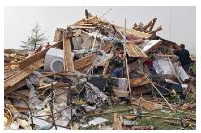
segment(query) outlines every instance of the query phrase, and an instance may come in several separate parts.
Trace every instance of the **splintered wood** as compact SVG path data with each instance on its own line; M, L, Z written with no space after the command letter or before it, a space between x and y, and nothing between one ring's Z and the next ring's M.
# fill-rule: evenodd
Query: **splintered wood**
M119 113L114 113L114 130L122 130L122 123L119 115L117 114Z
M125 46L127 54L130 56L128 57L138 57L147 58L148 57L143 51L133 44L127 43Z
M148 81L146 77L141 77L143 78L131 79L130 78L130 83L131 87L144 85L150 83L149 79Z
M5 94L7 94L11 92L11 90L14 91L13 89L16 87L13 88L13 86L14 86L29 75L35 70L43 66L44 59L42 59L38 61L33 64L28 64L31 65L27 67L22 70L16 74L10 77L4 81Z
M62 28L58 28L55 30L54 41L54 42L58 42L62 40L63 38L63 32L66 30Z
M149 38L153 35L148 33L147 33L135 30L136 29L132 29L126 28L126 34L129 35L136 35L140 37L147 38ZM117 26L119 27L117 27L115 26L116 29L122 32L124 32L124 28L122 27Z
M162 109L162 105L160 104L159 104L145 100L145 99L141 97L137 99L132 101L131 104L134 104L146 109L150 111L157 110L158 109Z
M97 57L97 55L95 54L91 54L87 56L82 58L83 59L81 59L74 61L74 65L76 70L83 70L83 69L88 67L93 64L93 63ZM112 46L112 44L108 42L107 43L102 46L101 45L101 50L104 50L106 53L109 52L109 51Z
M64 58L64 71L74 72L75 70L74 69L74 65L72 56L71 51L71 46L69 38L65 37L63 37L63 44Z
M79 70L92 64L96 58L98 56L94 54L92 54L90 55L85 57L79 60L76 60L74 63L76 71L77 70Z
M21 62L20 62L19 66L20 70L21 70L38 61L45 58L46 52L50 49L48 48L47 48L43 50L38 52L27 58Z

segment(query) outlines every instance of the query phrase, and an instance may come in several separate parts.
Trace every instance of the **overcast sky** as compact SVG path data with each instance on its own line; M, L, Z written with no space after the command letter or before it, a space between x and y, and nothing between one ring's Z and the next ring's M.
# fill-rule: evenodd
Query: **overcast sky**
M4 48L20 48L21 42L26 40L32 29L36 23L39 23L45 33L48 37L49 41L52 43L54 35L55 28L65 28L69 25L83 18L84 18L84 10L88 8L88 11L94 15L102 16L107 10L111 8L111 9L103 18L110 22L119 25L124 26L124 19L127 18L127 27L131 29L135 22L139 23L142 22L146 24L153 18L156 17L158 18L155 25L154 29L161 25L162 25L163 30L158 32L158 35L166 39L173 41L177 43L184 43L191 53L195 54L196 50L196 11L195 7L175 7L159 6L155 7L151 6L147 7L142 6L134 7L136 6L129 7L123 6L125 7L86 7L82 6L78 7L39 7L29 7L26 6L22 7L5 7L5 32L5 37Z

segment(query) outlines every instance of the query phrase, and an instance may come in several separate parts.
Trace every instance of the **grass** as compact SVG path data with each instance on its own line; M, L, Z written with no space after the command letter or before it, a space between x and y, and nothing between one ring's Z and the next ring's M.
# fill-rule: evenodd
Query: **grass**
M146 117L142 117L141 119L138 118L135 120L138 124L138 126L150 126L150 125L154 127L154 130L191 130L196 128L194 126L193 128L189 127L183 128L181 125L180 120L174 120L174 122L178 124L175 124L165 123L163 119L159 119ZM148 112L144 115L155 116L167 117L176 118L184 118L188 115L186 114L190 114L192 115L190 116L195 119L196 116L194 115L194 116L191 114L194 114L197 112L194 110L184 110L186 111L179 110L175 113L170 110L166 109L151 111L147 111L149 110L142 109L143 112ZM135 105L131 105L123 104L125 105L120 105L106 106L103 111L104 112L109 112L117 110L128 109L133 108L137 108L137 106ZM109 114L104 114L91 117L88 117L88 120L92 120L95 117L101 117L105 118L109 120L110 121L106 122L106 126L113 126L113 117L114 113L107 113ZM185 101L182 102L186 103L194 103L195 101L195 94L189 93ZM132 114L132 110L126 110L128 111L117 112L122 116L126 114ZM85 129L90 130L97 130L99 129L98 126L90 126L89 128L85 128Z

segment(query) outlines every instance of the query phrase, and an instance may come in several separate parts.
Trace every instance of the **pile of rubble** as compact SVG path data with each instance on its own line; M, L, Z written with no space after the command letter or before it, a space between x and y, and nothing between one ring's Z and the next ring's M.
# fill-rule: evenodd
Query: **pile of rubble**
M153 130L154 126L145 126L135 125L135 121L131 120L137 117L148 117L138 112L139 109L144 109L150 111L166 108L172 112L176 112L178 107L171 101L167 97L171 95L178 96L179 100L183 100L188 93L195 91L192 79L196 79L189 76L178 63L178 59L173 53L178 46L176 43L160 38L155 34L162 29L161 26L153 30L154 25L157 19L155 18L146 25L135 23L132 29L118 26L105 21L96 16L91 15L86 9L85 14L87 17L69 26L65 29L61 28L57 28L55 32L54 42L56 43L46 48L39 46L35 51L15 50L4 50L4 74L4 129L13 129L17 130L22 129L42 130L57 129L84 129L95 125L99 125L99 129L103 128L108 129ZM103 111L106 107L120 104L134 105L138 108L131 108L106 112ZM108 126L104 123L111 121L102 117L96 117L90 120L86 119L89 116L94 116L109 113L114 113L113 126ZM186 103L180 109L194 109L196 104ZM122 116L117 113L126 110L132 110L132 113ZM148 95L152 98L145 98L144 95ZM149 66L151 61L154 66ZM159 118L156 116L150 116L153 118ZM191 121L186 118L185 121ZM170 121L168 118L163 118Z

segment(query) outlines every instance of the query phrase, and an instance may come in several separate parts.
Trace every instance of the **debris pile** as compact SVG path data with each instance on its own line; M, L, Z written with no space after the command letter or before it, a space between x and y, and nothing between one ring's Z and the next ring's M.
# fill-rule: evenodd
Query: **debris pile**
M141 125L136 121L145 117L152 119L163 119L165 123L174 124L178 121L182 123L182 127L195 127L195 120L190 116L186 118L162 117L158 116L146 115L143 110L150 112L158 110L174 113L183 110L191 110L195 109L195 103L182 103L185 99L186 95L196 91L192 82L193 77L188 75L180 65L177 56L174 55L174 51L179 46L175 43L161 38L156 35L157 31L163 30L161 26L153 30L157 17L150 21L147 25L135 23L132 29L115 25L90 14L87 10L85 12L86 18L64 28L57 28L55 32L54 41L56 43L46 48L39 47L34 51L23 51L5 50L4 55L5 74L4 79L4 129L21 130L42 130L67 129L71 130L84 129L93 129L93 127L103 130L153 130L156 128L152 125ZM113 108L119 105L125 105L130 108L118 109ZM113 114L113 119L104 118L104 114ZM113 111L106 111L107 107L112 107ZM130 111L129 114L120 114L125 111Z

